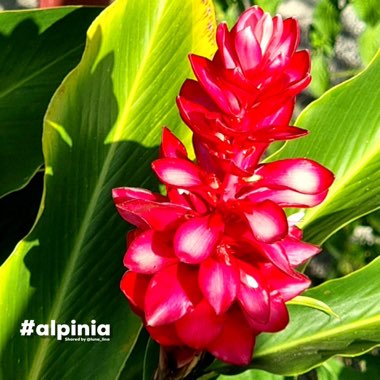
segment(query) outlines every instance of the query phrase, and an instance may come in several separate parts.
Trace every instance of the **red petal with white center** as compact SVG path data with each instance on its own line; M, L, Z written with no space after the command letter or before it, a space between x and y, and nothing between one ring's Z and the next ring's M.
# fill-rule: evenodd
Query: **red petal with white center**
M267 244L258 242L256 245L258 250L270 261L278 268L284 272L293 275L294 271L289 262L287 255L285 251L280 244L276 243L272 244Z
M257 6L253 6L241 14L236 24L233 29L233 32L237 32L243 29L248 28L252 28L253 31L255 27L259 21L264 15L265 14L263 10L259 7Z
M265 323L261 323L254 318L247 315L245 315L247 320L249 324L254 330L262 332L275 332L283 330L287 325L289 321L289 317L287 309L285 304L283 300L277 295L272 294L270 298L270 316L269 320Z
M152 163L152 167L155 172L160 180L167 185L184 188L189 188L203 185L202 178L202 173L201 169L190 161L185 159L173 158L157 159Z
M199 286L204 296L208 301L218 315L225 313L227 309L231 306L236 297L239 283L239 275L238 268L233 266L233 262L226 262L222 260L220 261L213 258L209 258L201 264L199 271Z
M230 35L226 23L222 23L218 25L216 39L218 47L225 69L234 70L237 66L237 59L236 55L231 36Z
M195 213L200 214L204 214L208 213L209 209L208 205L206 200L202 198L202 194L198 195L192 191L192 192L181 189L170 188L168 191L168 196L171 202L175 204L182 205L186 207L191 208Z
M159 194L150 192L149 190L139 188L124 187L120 188L116 188L112 190L113 199L116 205L127 201L134 200L146 200L159 202L163 202L167 199L165 197Z
M293 55L295 51L299 44L300 37L300 33L298 23L296 19L292 18L289 18L283 21L283 31L281 39L278 45L274 51L278 55L285 57L289 57Z
M272 17L267 13L265 13L263 17L259 20L254 30L255 35L260 45L263 56L264 55L269 44L269 43L272 39L273 33L273 29L274 27Z
M246 28L236 33L235 38L235 48L242 68L244 72L249 72L256 68L259 64L262 58L261 48L251 28Z
M257 118L257 131L259 131L263 128L269 128L272 126L278 126L280 127L275 127L276 131L282 127L285 130L294 129L294 135L297 130L300 132L303 131L308 132L299 128L293 126L289 126L293 113L295 105L295 97L291 98L287 97L286 102L281 102L281 104L275 104L274 110L271 110L271 107L268 107L268 103L270 104L277 103L273 101L273 97L270 97L262 103L260 108L256 110ZM264 106L268 113L267 116L264 116L262 111L263 111Z
M223 318L216 315L215 311L210 306L207 301L203 300L197 305L193 311L187 314L175 323L177 334L180 338L187 346L200 350L204 350L207 346L209 344L218 337L222 330L223 324L222 326Z
M249 136L252 141L264 142L289 140L298 138L307 135L308 131L300 128L289 126L284 127L280 125L279 126L271 126L265 127L252 133L253 134Z
M173 250L168 241L159 233L152 230L148 230L139 235L130 245L124 258L124 265L135 272L146 274L152 274L178 261L174 254Z
M291 189L304 194L318 194L328 189L331 185L334 179L334 175L326 168L314 161L306 159L285 159L262 165L254 172L261 177L260 184L262 186Z
M223 227L223 223L220 216L216 215L199 218L194 218L182 224L175 233L174 240L174 247L175 253L179 260L185 263L192 264L196 264L201 262L208 258L212 254L221 234Z
M138 229L134 229L129 231L128 230L126 237L126 246L128 247L132 242L134 240L143 232L145 231L143 230Z
M181 105L185 111L181 113L181 117L193 132L195 134L201 136L204 140L218 144L219 151L221 151L226 144L223 128L222 115L219 113L212 113L207 111L209 110L201 111L193 110L192 105L186 100L182 98Z
M290 236L299 240L301 240L303 236L303 233L301 229L295 225L291 225L289 229L289 236ZM292 217L292 215L289 216Z
M249 148L242 150L235 154L232 161L233 165L238 169L245 172L240 173L235 170L234 172L230 171L235 175L240 176L249 177L259 161L265 152L269 144L267 142L261 143L256 142L254 145L251 143Z
M161 156L167 158L180 158L187 159L187 152L185 147L182 143L168 128L164 127L162 135L161 152Z
M263 201L263 202L255 204L252 211L244 213L251 228L253 234L257 240L267 243L271 243L281 239L288 233L288 228L287 219L285 214L281 207L271 201Z
M233 309L225 315L225 320L222 333L220 334L218 338L209 345L208 351L218 359L231 364L238 365L247 365L251 361L253 349L255 342L255 335L239 309Z
M154 327L150 326L145 326L151 338L161 345L164 346L183 346L184 344L177 335L174 323L166 325Z
M132 308L136 314L143 318L144 316L144 304L145 296L151 276L148 276L129 271L124 274L120 284L120 288L130 303Z
M268 263L260 267L260 270L263 276L263 277L267 278L267 282L270 288L279 292L285 302L295 297L300 294L310 286L311 281L305 276L295 271L294 270L292 274L286 273L279 269L275 266Z
M252 318L262 323L266 323L268 321L270 312L269 298L270 298L264 279L261 278L260 273L249 265L243 262L240 262L240 284L237 296L237 298L244 311Z
M180 94L177 98L177 104L180 110L181 111L181 116L185 116L185 122L188 118L186 115L190 112L196 112L196 111L205 113L208 112L220 112L219 108L213 101L207 93L196 80L187 79L181 87ZM186 107L183 106L184 99L186 102ZM184 110L184 115L182 112Z
M206 58L194 55L190 55L190 61L195 75L203 88L212 99L224 112L228 113L235 114L240 112L240 106L237 98L234 93L229 90L225 83L221 82L220 75L211 67L212 63Z
M147 325L152 326L159 326L171 323L179 319L189 312L193 310L195 301L199 302L201 296L197 282L197 270L180 265L172 265L157 273L153 276L146 291L145 302L144 306Z
M278 243L285 251L291 265L293 266L297 266L303 263L307 260L320 252L321 252L321 248L317 246L301 241L291 237L287 236L284 240Z
M302 88L299 88L299 84L303 83L305 78L309 78L310 64L310 56L308 52L304 50L295 53L285 71L288 78L289 84L293 84L292 88L293 92L295 90L298 92L302 90ZM296 87L293 86L296 85Z
M293 129L289 125L292 115L294 109L295 99L294 97L290 98L290 97L285 98L277 94L269 96L268 98L264 98L265 91L260 97L260 103L249 109L248 109L240 123L242 129L248 132L251 139L255 139L255 133L264 133L268 130L268 136L266 140L270 141L273 138L269 135L271 131L278 131L283 128L284 130Z
M205 144L203 139L194 133L193 138L193 145L196 157L198 163L202 168L208 172L215 173L222 181L225 174L225 172L223 169L223 165L220 165L219 159L214 155L209 146Z
M119 214L128 222L142 229L147 229L151 228L155 230L162 231L168 228L172 228L181 218L193 215L193 211L183 206L167 203L162 203L145 200L134 200L121 203L116 205Z
M270 200L277 204L281 207L285 207L304 208L313 207L321 203L326 197L328 193L327 190L317 194L305 194L301 193L288 189L278 189L260 188L253 191L242 195L240 199L248 199L253 202L261 202L265 200ZM248 190L248 187L243 190Z

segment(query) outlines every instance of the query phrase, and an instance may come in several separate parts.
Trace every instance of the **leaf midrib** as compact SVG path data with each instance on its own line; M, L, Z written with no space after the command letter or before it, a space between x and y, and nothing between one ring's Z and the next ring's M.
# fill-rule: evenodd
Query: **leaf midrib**
M60 312L62 308L64 299L70 284L70 279L75 270L75 265L78 260L85 237L88 228L100 196L102 193L102 189L107 177L108 172L117 148L117 144L111 144L107 154L95 187L88 205L69 259L62 277L61 285L53 304L51 310L48 320L57 320ZM154 45L153 42L156 38L167 1L165 0L161 8L161 12L156 15L156 22L152 30L150 41L147 45L141 64L139 67L135 80L128 97L125 108L115 133L116 136L121 137L123 129L126 127L129 116L129 108L134 104L130 97L135 97L138 92L138 79L140 79L147 63L150 52ZM42 339L36 351L28 378L31 380L39 380L44 361L47 355L48 349L50 343L50 339ZM69 80L72 76L73 72L78 71L77 67L65 80ZM104 14L112 9L112 5L103 13ZM126 355L126 361L129 355ZM94 23L91 27L95 27Z
M298 339L294 339L290 342L277 345L275 344L270 347L270 348L255 352L255 357L256 359L264 357L273 354L277 354L282 351L288 351L296 348L302 345L307 344L309 345L315 342L322 341L328 338L330 339L345 333L356 331L363 327L367 328L373 325L380 325L380 314L375 315L366 319L352 322L346 324L342 326L335 327L331 329L317 333L311 336L309 335ZM378 345L374 341L374 346Z

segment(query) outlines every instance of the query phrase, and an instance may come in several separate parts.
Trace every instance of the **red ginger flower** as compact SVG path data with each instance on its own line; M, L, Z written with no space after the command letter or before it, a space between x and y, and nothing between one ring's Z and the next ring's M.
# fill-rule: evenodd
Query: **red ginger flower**
M113 195L119 213L127 221L137 227L129 236L130 243L123 262L128 269L120 286L136 313L140 315L153 339L164 346L186 346L195 350L208 351L221 360L240 365L250 362L256 334L263 332L274 332L283 329L289 321L285 302L296 296L309 286L309 279L292 268L319 252L319 248L301 241L301 232L296 226L289 226L282 207L307 207L322 202L334 177L328 170L310 160L284 160L258 166L253 177L238 177L232 191L229 185L231 175L225 175L223 179L190 161L184 147L176 137L164 128L161 152L163 157L153 162L152 166L158 177L167 187L167 197L146 190L130 188L115 189Z
M294 109L295 96L310 83L310 59L307 51L296 51L299 41L299 30L296 20L292 19L283 20L279 15L273 18L258 7L252 7L242 14L235 26L229 32L225 24L220 24L217 31L217 41L218 49L212 61L192 54L190 58L197 81L191 80L185 81L177 101L183 119L196 135L195 145L207 143L207 149L218 155L221 145L224 145L224 156L230 151L234 151L236 146L240 149L249 148L253 142L268 143L275 140L286 140L302 136L307 132L299 128L288 126Z
M309 60L307 52L295 52L298 42L298 27L294 20L282 20L278 15L274 19L255 6L244 13L230 33L222 23L217 34L218 49L213 60L192 56L191 62L198 81L185 81L178 102L182 117L194 133L194 147L197 163L190 161L184 146L169 130L164 129L161 148L161 158L152 163L153 170L166 187L166 196L135 188L118 188L113 191L114 200L121 217L138 228L128 234L128 248L123 262L129 270L122 279L121 288L135 311L142 319L151 336L160 344L167 347L187 347L196 351L208 351L221 360L235 364L248 364L251 359L255 338L260 332L274 332L282 329L288 324L288 314L285 303L299 294L309 286L309 279L296 271L295 267L319 252L319 248L301 241L302 231L287 221L283 207L312 207L323 201L333 180L332 173L314 161L305 159L290 159L267 163L259 162L270 141L298 137L307 132L288 125L293 109L295 95L309 83Z

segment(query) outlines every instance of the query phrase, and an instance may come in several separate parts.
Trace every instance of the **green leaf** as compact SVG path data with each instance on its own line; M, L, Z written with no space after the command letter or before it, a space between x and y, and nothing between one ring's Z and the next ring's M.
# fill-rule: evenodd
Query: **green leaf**
M341 358L333 358L327 361L317 368L316 369L318 380L363 380L380 379L380 373L379 358L368 354L360 357L350 366L345 365L345 364Z
M318 380L338 380L340 379L340 375L345 366L344 365L344 364L341 360L334 358L331 359L325 362L320 366L316 368L316 371Z
M78 63L83 51L85 40L86 31L89 25L100 12L99 8L78 8L68 7L60 9L39 10L16 12L0 12L0 165L0 197L12 191L22 188L36 172L43 162L41 141L43 118L49 102L54 92L65 76Z
M315 8L313 15L313 19L310 32L310 42L313 49L314 50L327 56L331 56L332 54L336 39L341 30L340 15L340 10L338 4L338 0L321 0Z
M308 89L312 95L316 98L320 96L329 89L330 85L330 73L328 65L328 58L321 52L313 52L312 57L311 74L312 80Z
M298 296L287 302L287 305L295 305L308 307L321 311L330 316L332 316L339 319L340 318L328 305L321 301L320 300L309 297L303 296Z
M353 0L351 1L359 17L367 24L371 26L373 26L380 22L380 10L378 0Z
M320 244L340 228L354 220L375 210L380 207L380 196L378 191L380 184L380 78L380 54L378 54L369 67L357 76L329 91L302 112L295 124L310 131L309 136L289 143L270 159L305 157L316 160L334 172L336 179L325 201L319 206L307 211L302 227L305 228L305 239Z
M124 271L122 261L125 250L125 234L129 227L117 214L111 198L111 189L120 186L137 186L154 187L154 176L150 168L152 159L157 157L162 125L166 124L176 132L181 122L174 102L183 80L191 74L187 57L189 52L210 56L214 51L215 23L212 2L203 0L170 1L154 0L147 2L118 0L106 9L90 27L84 55L80 64L64 81L55 94L45 118L43 144L46 169L44 195L36 225L30 234L21 242L0 269L0 353L2 360L0 378L13 379L116 379L122 372L140 331L140 321L132 313L125 298L119 289L119 283ZM74 319L79 323L89 323L93 319L100 323L110 324L112 333L110 342L97 343L63 342L51 337L20 337L20 321L31 318L37 323L69 323Z
M268 12L273 15L276 13L279 6L281 2L281 0L255 0L253 3L261 7L262 8L267 12Z
M143 376L142 380L150 380L154 378L154 375L156 370L158 366L160 350L160 346L154 341L150 338L146 347L143 364L144 367L143 372Z
M142 380L142 375L144 367L144 360L146 348L147 344L149 340L149 335L145 329L141 325L141 330L137 340L126 362L122 371L118 376L118 380Z
M359 39L359 48L360 54L364 64L368 65L375 55L380 48L380 22L374 26L368 26Z
M273 374L265 371L259 370L248 370L246 371L236 375L221 375L216 379L221 380L284 380L284 377L280 375Z
M376 346L380 345L380 305L378 301L380 296L380 289L378 282L380 267L380 257L367 266L345 277L329 281L315 288L308 290L304 295L320 300L331 307L342 319L337 319L310 308L302 308L290 305L290 322L286 329L276 334L263 334L258 337L251 366L257 368L283 375L295 375L306 372L322 363L335 355L354 356L363 354ZM220 364L212 366L212 370L227 371L231 369L226 365Z

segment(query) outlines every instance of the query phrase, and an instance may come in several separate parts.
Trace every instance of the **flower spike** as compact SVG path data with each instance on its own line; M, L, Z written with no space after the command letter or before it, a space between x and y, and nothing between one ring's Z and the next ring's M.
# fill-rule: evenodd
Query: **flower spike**
M275 332L284 329L289 320L285 302L302 293L310 284L310 279L296 271L295 267L318 253L320 248L302 241L302 232L284 212L285 207L309 208L320 204L325 198L334 179L333 174L317 162L304 158L261 163L263 155L271 142L303 137L308 131L289 125L297 95L310 81L310 61L308 51L296 51L299 43L299 28L296 20L271 16L256 6L245 11L231 30L224 24L219 25L216 36L218 49L212 60L191 54L190 60L196 79L185 81L177 98L177 103L181 117L193 133L193 146L197 161L190 160L184 145L167 127L163 129L160 157L151 164L153 170L166 189L165 195L156 194L144 189L118 188L113 191L114 202L121 217L137 228L129 234L124 264L128 269L121 282L121 288L132 308L142 319L153 339L176 357L177 362L186 363L199 351L207 351L219 359L237 365L247 365L251 360L256 336L262 332Z

